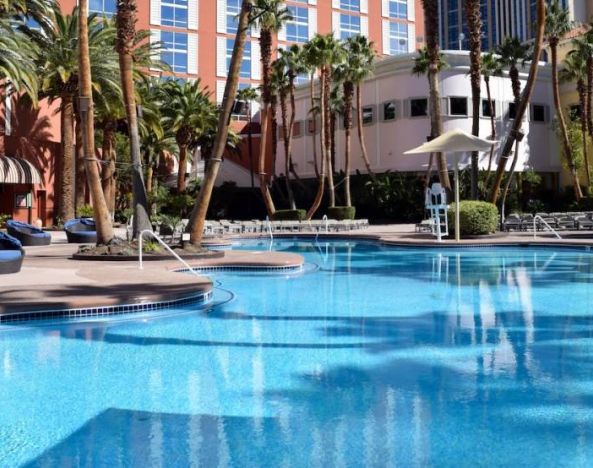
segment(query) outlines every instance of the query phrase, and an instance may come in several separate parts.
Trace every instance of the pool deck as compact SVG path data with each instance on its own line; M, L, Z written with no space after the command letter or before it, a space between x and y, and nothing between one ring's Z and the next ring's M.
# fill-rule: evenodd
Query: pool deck
M164 302L206 293L212 290L212 281L207 277L180 273L173 271L184 267L176 261L170 260L144 262L144 270L138 270L138 262L77 261L70 258L79 246L66 243L64 232L54 232L52 245L44 247L27 247L23 267L20 273L0 276L0 315L29 311L58 310ZM345 238L374 240L393 245L445 247L491 245L518 245L593 246L593 232L571 233L587 237L559 240L549 233L539 234L535 240L532 233L520 233L500 234L483 238L463 240L459 243L448 239L439 244L430 234L415 233L413 224L375 225L363 230L325 234L320 234L319 238ZM297 267L303 264L303 258L299 255L281 252L229 251L221 258L190 261L191 267ZM276 237L296 236L315 237L311 234L285 233Z

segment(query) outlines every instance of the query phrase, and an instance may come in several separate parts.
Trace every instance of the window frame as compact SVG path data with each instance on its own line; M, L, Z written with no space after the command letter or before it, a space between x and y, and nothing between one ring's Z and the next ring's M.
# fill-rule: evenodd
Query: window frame
M167 31L161 30L161 41L164 46L161 52L161 59L170 66L173 73L188 73L188 54L189 56L188 45L189 38L187 32L177 31ZM177 37L185 36L185 50L177 48L177 45L182 43L176 41ZM163 36L168 35L172 35L172 42L170 42L174 47L172 50L167 47L167 42ZM185 55L185 65L176 65L176 57ZM171 54L173 58L173 63L169 63L163 58L163 54Z
M428 97L411 97L413 98L409 98L409 118L413 119L422 118L427 118L429 115L429 101ZM413 102L416 101L423 101L425 104L425 113L421 115L413 115Z
M486 98L482 98L481 101L480 117L490 119L491 117L490 115L484 113L484 110L489 107L488 99ZM497 100L492 99L494 115L492 117L497 118Z
M382 115L382 121L385 122L392 122L397 120L398 118L398 105L397 100L394 99L392 100L385 101L381 103ZM386 106L390 105L391 103L393 106L393 118L388 118L387 119L385 109L386 111Z
M186 29L188 28L188 22L189 4L188 0L162 0L160 5L161 11L161 25L171 27ZM165 18L164 9L167 8L171 8L173 12L173 18L169 19ZM177 11L185 11L185 16L184 20L176 20L176 15ZM185 3L185 5L176 5L177 2L181 3Z
M468 98L465 96L448 96L448 110L447 115L451 117L459 118L468 117L469 115L469 107ZM453 105L454 99L456 103L457 102L464 101L465 105L465 113L453 113Z

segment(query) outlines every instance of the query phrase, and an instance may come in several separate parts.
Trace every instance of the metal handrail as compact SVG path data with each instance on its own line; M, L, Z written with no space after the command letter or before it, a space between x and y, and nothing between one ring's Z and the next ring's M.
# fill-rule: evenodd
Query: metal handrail
M325 226L325 231L327 235L329 232L329 227L328 218L326 214L324 216L323 214L322 221L324 222Z
M139 235L139 269L143 269L143 238L145 234L149 234L168 250L176 259L180 262L193 274L199 278L201 277L191 266L176 253L156 234L150 230L143 230Z
M556 230L551 227L540 215L535 215L533 219L533 236L534 240L536 238L537 228L536 221L539 219L543 224L545 226L559 239L563 238L558 234Z

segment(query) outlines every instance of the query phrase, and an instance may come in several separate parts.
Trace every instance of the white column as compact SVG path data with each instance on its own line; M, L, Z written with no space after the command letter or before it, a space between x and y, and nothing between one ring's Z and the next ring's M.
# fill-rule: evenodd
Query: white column
M260 44L256 41L251 41L251 78L255 80L261 80L261 59Z
M217 37L216 58L216 62L217 66L216 71L216 75L219 77L227 77L226 62L226 43L227 39L224 37Z
M226 24L226 0L217 0L217 33L227 33Z
M193 30L198 30L199 18L199 13L198 0L188 0L188 29Z
M318 22L317 13L317 9L315 8L309 8L308 11L308 20L309 22L308 27L309 35L309 39L312 39L317 33L318 29L317 20Z
M194 33L188 33L188 47L187 51L188 55L188 74L198 74L198 35Z
M390 44L390 21L386 19L382 19L382 43L383 41L382 48L383 54L389 55L391 53Z
M150 24L153 25L160 25L161 23L161 1L159 0L150 0Z

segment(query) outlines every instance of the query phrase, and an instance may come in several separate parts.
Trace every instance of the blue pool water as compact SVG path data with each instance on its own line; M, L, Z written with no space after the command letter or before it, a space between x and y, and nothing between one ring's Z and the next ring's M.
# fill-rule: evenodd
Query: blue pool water
M585 251L517 248L443 250L390 248L363 242L310 242L288 240L275 242L274 249L302 253L309 264L303 273L278 275L235 272L213 274L218 286L212 308L189 307L165 314L136 316L126 320L16 324L0 328L0 466L235 466L239 467L428 466L590 466L593 452L593 255ZM268 243L254 241L238 248L267 249Z

